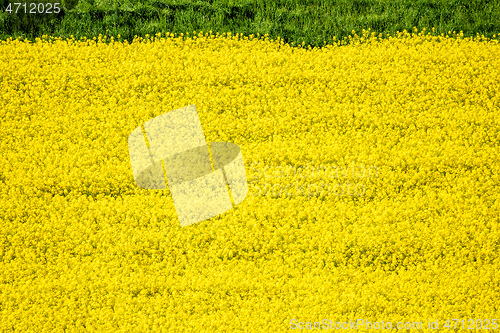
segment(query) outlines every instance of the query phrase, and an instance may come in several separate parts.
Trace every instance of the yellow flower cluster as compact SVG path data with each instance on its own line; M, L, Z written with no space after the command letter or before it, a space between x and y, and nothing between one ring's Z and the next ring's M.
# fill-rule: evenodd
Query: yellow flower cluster
M447 319L482 320L500 319L500 218L500 121L500 45L496 39L464 38L460 34L435 36L414 30L384 40L368 32L324 48L294 47L262 35L247 37L196 32L190 36L159 35L126 43L102 36L92 41L44 37L33 42L8 39L0 43L0 327L1 331L51 332L160 332L279 332L293 329L297 323L366 321L417 322L439 321L440 329ZM363 179L366 190L362 196L249 196L236 208L211 219L181 229L169 190L145 190L134 186L127 141L130 131L155 116L195 103L208 142L233 142L241 147L250 182L252 164L273 170L303 165L376 166L378 176Z

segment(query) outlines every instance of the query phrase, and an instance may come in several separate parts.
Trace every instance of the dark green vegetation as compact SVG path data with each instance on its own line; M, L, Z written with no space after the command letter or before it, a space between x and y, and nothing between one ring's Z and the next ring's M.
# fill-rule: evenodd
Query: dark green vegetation
M323 46L323 40L330 44L334 35L339 40L349 35L354 30L360 35L362 28L385 35L400 31L435 27L438 34L450 31L463 31L465 36L485 35L490 38L500 32L500 1L482 0L331 0L327 1L311 0L224 0L198 1L176 0L147 0L142 2L126 0L81 0L74 8L70 3L58 14L9 14L4 11L9 2L21 0L0 0L0 39L21 37L32 40L43 35L48 35L65 38L71 35L78 39L82 37L92 38L101 34L111 36L121 35L121 40L132 41L135 35L143 37L147 34L153 35L159 32L188 33L203 31L242 33L246 35L255 34L268 34L273 39L279 36L289 43ZM31 0L38 2L49 2L54 3L59 0Z

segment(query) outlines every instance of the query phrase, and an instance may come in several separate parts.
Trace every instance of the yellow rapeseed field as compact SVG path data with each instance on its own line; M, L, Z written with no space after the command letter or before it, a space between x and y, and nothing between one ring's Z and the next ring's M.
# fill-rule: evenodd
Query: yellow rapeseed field
M500 318L500 185L500 46L497 39L465 38L460 34L437 35L414 31L383 39L367 32L322 49L291 46L263 35L246 37L195 32L189 36L158 35L128 43L101 36L93 41L44 37L31 42L10 39L0 43L0 330L7 332L233 332L271 332L313 330L365 331L369 328L434 332L428 321L461 329L487 327L492 331ZM233 142L241 147L249 183L249 196L234 209L208 220L181 229L169 190L144 190L135 185L130 163L127 139L133 129L156 116L194 103L208 142ZM319 194L325 183L333 190Z

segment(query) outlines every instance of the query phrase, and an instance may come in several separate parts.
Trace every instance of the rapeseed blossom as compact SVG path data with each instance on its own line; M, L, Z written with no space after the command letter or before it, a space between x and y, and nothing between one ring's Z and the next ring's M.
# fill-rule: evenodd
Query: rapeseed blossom
M368 32L323 48L295 47L267 37L196 32L190 36L158 35L128 43L104 36L89 41L44 37L32 42L9 39L0 43L0 325L3 331L49 331L153 332L220 331L277 332L289 330L293 319L300 322L366 320L400 322L457 318L491 320L499 317L500 284L499 267L500 166L499 145L500 47L497 40L447 35L436 36L416 31L382 39ZM241 147L249 176L252 163L273 168L303 165L377 165L378 177L366 177L363 196L248 196L239 206L217 217L181 229L169 190L144 190L134 185L126 138L135 127L156 116L195 103L208 142L233 142Z

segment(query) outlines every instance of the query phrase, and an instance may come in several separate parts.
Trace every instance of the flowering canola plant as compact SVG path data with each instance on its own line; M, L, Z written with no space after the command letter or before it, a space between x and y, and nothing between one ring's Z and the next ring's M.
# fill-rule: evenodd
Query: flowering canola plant
M322 48L296 47L262 36L201 33L136 38L131 44L103 36L93 40L44 37L31 42L9 39L0 43L0 327L3 331L188 332L222 331L279 332L297 328L291 323L328 321L332 323L361 320L392 322L424 322L451 319L500 319L499 227L500 207L500 123L500 46L497 40L406 31L383 39L367 32ZM126 140L133 129L153 117L195 103L208 142L233 142L240 145L249 177L252 164L272 168L302 165L376 165L378 177L365 177L363 196L279 196L249 195L240 205L214 218L181 229L169 190L144 190L134 184ZM301 180L291 173L286 184Z

